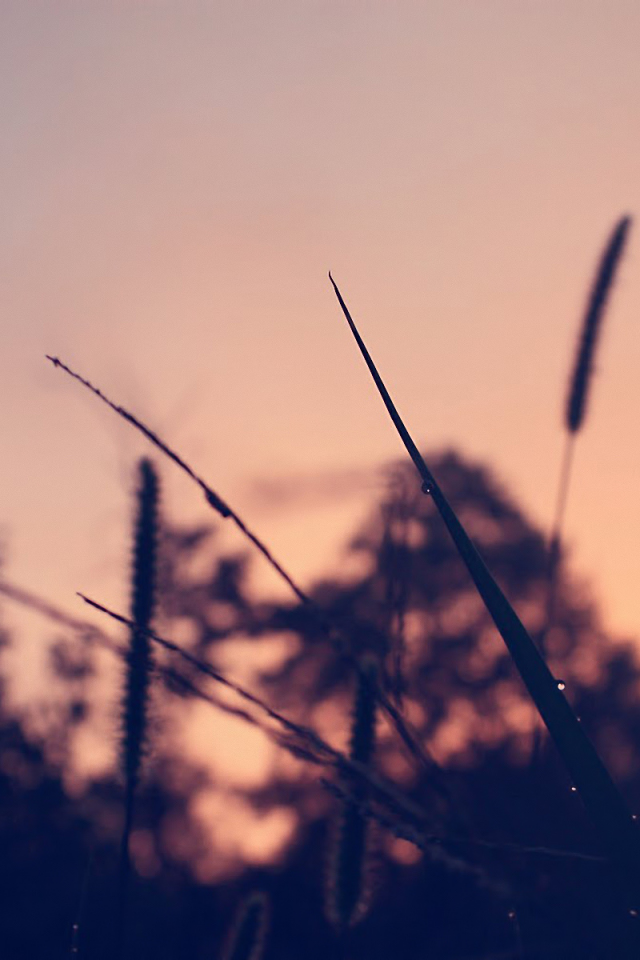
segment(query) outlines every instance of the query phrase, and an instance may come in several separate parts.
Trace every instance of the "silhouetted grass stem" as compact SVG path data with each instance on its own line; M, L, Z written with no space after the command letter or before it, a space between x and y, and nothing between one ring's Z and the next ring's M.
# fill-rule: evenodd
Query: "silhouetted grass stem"
M150 461L143 459L139 465L140 484L137 496L137 511L133 555L130 638L128 647L123 706L123 727L122 760L125 789L125 811L120 860L118 940L120 951L124 951L130 874L130 840L133 823L135 800L146 736L148 690L152 664L151 645L148 634L151 624L155 599L158 486L156 473Z
M367 797L367 782L360 778L351 785L351 796L344 799L329 853L326 899L327 916L336 929L343 934L363 917L367 909L369 896L368 881L369 826L367 818L361 810L361 803ZM356 693L353 707L349 756L351 760L366 768L370 766L374 750L376 729L375 664L369 661L357 677Z

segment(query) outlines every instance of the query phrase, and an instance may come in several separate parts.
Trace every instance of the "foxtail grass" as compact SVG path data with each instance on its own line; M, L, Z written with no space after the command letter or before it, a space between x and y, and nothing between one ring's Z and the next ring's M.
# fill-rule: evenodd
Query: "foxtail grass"
M329 275L339 304L389 414L421 478L423 492L431 496L474 583L509 652L520 675L548 730L608 854L618 867L625 886L627 906L636 909L640 895L640 839L628 807L545 662L538 649L483 561L419 451L400 416L361 337L333 278Z
M564 420L566 435L548 556L547 573L547 592L545 618L539 641L541 650L545 654L546 638L554 623L561 552L562 531L568 498L573 462L574 445L578 433L583 429L592 380L595 352L605 312L624 251L632 219L626 215L620 219L615 226L601 256L591 288L583 321L579 332L576 352L568 389Z
M573 373L571 378L566 411L566 426L569 433L575 434L583 426L593 367L594 354L605 310L624 249L631 222L630 217L626 216L618 221L603 252L592 286L580 334Z
M150 460L144 459L139 463L139 484L135 525L132 572L131 622L126 664L125 686L122 707L122 735L121 758L125 792L124 823L121 845L119 885L118 943L120 954L124 956L130 880L130 840L134 817L134 807L146 741L148 721L148 695L152 664L152 654L148 631L151 626L155 602L158 511L158 478Z
M368 818L361 812L361 804L366 798L366 787L363 781L352 784L351 795L344 799L330 847L325 898L327 917L338 933L343 935L363 918L367 910L370 891L370 832ZM376 700L375 696L376 662L368 658L363 664L363 673L370 676L368 681L364 679L362 674L358 675L352 718L349 758L366 768L371 765L375 744L376 722Z

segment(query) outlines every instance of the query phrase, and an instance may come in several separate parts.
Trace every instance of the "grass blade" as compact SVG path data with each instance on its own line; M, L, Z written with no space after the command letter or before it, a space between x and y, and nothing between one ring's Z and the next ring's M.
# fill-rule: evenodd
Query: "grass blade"
M625 802L542 657L517 615L490 573L449 503L439 487L403 423L364 343L358 332L337 286L330 276L338 301L390 415L422 479L424 492L430 494L474 583L507 647L524 683L541 715L609 855L623 870L625 878L631 886L633 901L640 893L638 870L640 863L640 842L636 828Z

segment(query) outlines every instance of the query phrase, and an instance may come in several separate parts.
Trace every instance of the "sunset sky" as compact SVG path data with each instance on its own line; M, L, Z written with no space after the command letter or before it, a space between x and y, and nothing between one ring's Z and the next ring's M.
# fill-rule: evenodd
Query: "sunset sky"
M305 584L335 563L338 549L379 488L379 465L403 452L345 327L326 275L331 269L416 441L427 450L451 445L492 466L538 524L550 526L562 449L566 382L589 285L603 244L621 214L640 215L640 4L635 0L462 0L206 2L0 0L1 145L0 278L2 297L0 504L7 578L82 616L86 613L74 595L80 589L124 609L134 463L147 445L43 358L46 352L59 356L164 435L263 536ZM640 638L640 230L635 224L606 317L584 432L579 437L565 530L578 572L592 582L611 628ZM173 520L209 520L201 495L169 464L162 464L166 509ZM43 625L6 606L6 621L25 638L15 656L25 685L36 675ZM335 486L335 495L315 504L307 489L318 474ZM292 492L278 503L257 489L266 480Z

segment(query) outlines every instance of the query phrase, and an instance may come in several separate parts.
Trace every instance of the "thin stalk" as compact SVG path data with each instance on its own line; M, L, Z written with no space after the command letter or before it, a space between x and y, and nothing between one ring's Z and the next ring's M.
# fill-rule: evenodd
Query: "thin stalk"
M549 543L544 585L546 593L542 626L538 634L537 641L541 655L546 659L547 653L547 637L555 622L559 583L559 573L561 553L561 536L568 495L573 458L575 433L567 432L562 461L552 533ZM539 723L539 716L534 703L535 714L531 754L531 764L537 764L540 758L543 740L543 729Z
M565 447L559 480L556 509L549 546L548 574L547 579L548 585L544 625L540 637L540 649L544 656L546 635L554 625L563 521L567 502L576 435L583 429L594 366L595 353L606 308L625 247L632 219L626 216L617 222L601 256L592 285L579 335L572 374L570 378L564 420L566 432Z
M594 365L594 358L606 307L624 250L631 223L630 217L623 217L616 224L601 256L591 288L583 321L580 329L572 374L570 378L564 420L566 439L559 480L555 513L549 545L544 618L538 641L541 653L545 657L547 636L555 624L560 572L563 522L567 504L576 436L583 429ZM534 734L532 757L534 762L539 755L541 747L541 733L538 727Z

